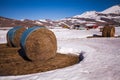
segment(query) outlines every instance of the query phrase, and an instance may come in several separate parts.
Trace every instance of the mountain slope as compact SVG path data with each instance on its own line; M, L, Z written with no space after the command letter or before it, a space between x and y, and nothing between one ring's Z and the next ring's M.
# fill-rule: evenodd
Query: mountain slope
M120 14L120 5L117 5L113 6L103 11L102 12L102 13L107 14L112 13L116 14Z
M8 27L21 26L27 27L38 26L52 26L52 22L49 20L44 21L36 20L31 20L27 19L17 20L3 17L0 16L0 27Z
M75 18L80 18L78 17L85 18L89 18L94 19L97 15L96 16L97 12L95 11L88 11L80 15L72 16Z
M77 24L78 25L86 26L86 24L94 24L99 26L107 24L112 24L118 26L120 26L120 5L116 5L114 6L113 6L101 12L93 11L87 11L80 15L78 15L71 17L62 19L57 21L53 21L48 19L43 20L39 19L41 20L31 20L25 19L21 21L21 20L10 19L8 18L0 17L0 27L5 27L20 26L27 26L29 27L38 25L39 26L45 26L49 28L51 28L57 26L61 26L63 27L65 25L69 27L71 27Z
M91 11L87 11L80 15L78 15L68 18L62 19L64 20L60 20L60 22L68 23L69 22L68 26L69 25L70 26L74 26L76 24L83 25L84 23L84 25L88 24L92 24L90 23L97 25L101 25L99 26L107 24L112 24L118 26L120 25L120 5L116 5L114 6L113 6L101 12ZM72 22L73 25L71 25Z

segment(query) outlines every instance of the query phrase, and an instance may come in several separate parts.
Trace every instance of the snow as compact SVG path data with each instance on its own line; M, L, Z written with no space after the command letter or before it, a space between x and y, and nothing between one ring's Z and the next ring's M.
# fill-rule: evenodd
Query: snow
M67 29L51 29L56 35L57 39L59 40L72 39L85 38L88 36L92 36L94 34L92 33L96 33L100 34L99 30L98 29L92 30L77 30L71 29L73 30Z
M103 11L102 12L102 13L107 14L111 13L120 14L120 5L115 5L117 6L113 6Z
M46 19L39 19L39 21L43 22L47 22Z
M24 21L26 19L20 19L20 21Z
M37 21L34 23L38 24L43 25L41 22Z
M120 19L119 13L120 15L120 5L116 5L114 6L113 6L101 12L91 11L87 11L82 14L78 15L72 17L75 18L84 18L88 19L87 18L96 20L96 21L100 22L104 22L106 21L100 19L102 18L115 19L118 21L116 22L120 22L119 18ZM109 15L110 13L114 14L118 14L118 16L113 16ZM102 15L98 15L101 14L105 14L108 16ZM77 20L79 21L81 20ZM69 17L69 19L70 19L70 18ZM72 20L72 19L71 18L71 20ZM80 22L80 23L81 23L82 22Z
M96 24L94 23L88 23L90 24L86 24L86 26L94 26Z
M89 18L93 19L98 16L95 14L98 12L95 11L88 11L80 15L74 16L76 19L77 17L84 18Z
M98 13L109 14L109 13L120 14L120 5L117 5L113 6L101 12L91 11L84 12L83 14L74 16L74 18L89 18L99 20L100 18L101 17L97 15ZM110 18L112 17L110 16L109 16ZM101 16L104 17L106 16Z
M7 42L6 39L6 35L8 31L9 30L0 30L0 43L6 43Z
M85 30L74 30L64 29L60 29L56 28L58 29L51 29L55 34L57 38L58 48L57 52L60 52L66 54L75 54L79 55L80 53L84 53L84 57L83 61L79 63L72 66L60 69L58 69L41 73L37 73L25 75L13 76L0 76L0 80L120 80L120 47L120 38L85 38L94 34L101 34L101 32L99 32L99 29ZM0 30L0 43L6 42L7 41L2 38L7 39L5 38L7 31L6 29L6 31ZM116 35L120 35L120 27L116 27Z
M100 22L106 22L102 20L100 19L102 18L107 18L111 19L113 17L109 16L110 17L106 16L108 17L104 16L101 16L97 15L101 12L92 11L88 11L84 13L83 14L74 16L74 18L86 18L93 19ZM82 21L82 20L81 19L81 21ZM85 23L85 22L84 21L84 23Z

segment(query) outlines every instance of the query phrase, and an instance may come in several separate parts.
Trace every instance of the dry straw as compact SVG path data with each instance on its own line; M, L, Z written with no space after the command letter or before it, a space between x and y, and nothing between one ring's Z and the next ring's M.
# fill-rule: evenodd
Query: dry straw
M115 35L115 27L114 26L110 26L108 25L104 27L102 32L102 36L105 37L114 37Z
M26 40L25 46L25 50L26 54L28 57L29 58L32 60L47 60L55 56L56 54L57 47L57 43L56 38L53 32L45 28L41 28L31 33Z
M39 28L29 34L25 42L24 48L22 45L22 49L13 47L9 47L5 45L7 44L0 44L0 76L17 75L31 74L32 73L43 72L56 69L65 67L70 66L79 62L79 56L68 54L64 54L56 53L57 47L57 43L56 38L53 32L45 28ZM27 57L25 56L23 55L27 55ZM27 59L30 58L31 60ZM23 34L24 35L25 31Z
M7 48L3 47L5 48L0 49L0 74L1 76L16 75L21 75L34 73L43 72L47 71L61 68L65 67L70 66L79 62L79 57L75 55L65 54L63 54L57 53L55 57L47 60L45 61L36 60L38 61L31 61L25 60L22 56L21 57L19 52L20 50L19 48L15 48L5 47Z
M16 27L15 27L9 30L7 34L7 45L10 47L20 47L20 40L22 33L27 29L24 27L18 26Z

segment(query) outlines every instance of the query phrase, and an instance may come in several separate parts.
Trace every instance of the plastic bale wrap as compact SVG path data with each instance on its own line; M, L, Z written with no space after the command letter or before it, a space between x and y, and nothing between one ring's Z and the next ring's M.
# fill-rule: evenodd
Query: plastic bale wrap
M27 29L24 27L18 26L16 27L15 27L9 30L7 34L7 45L10 47L20 47L20 40L22 33Z
M23 42L24 42L22 46L22 49L24 49L24 51L28 58L32 60L47 60L54 57L56 55L57 45L57 41L55 36L53 32L43 27L32 27L34 28L30 28L32 29L30 30L35 29L32 33L32 31L28 33L26 38L25 36L26 39L20 41ZM26 35L27 31L29 31L29 29L23 33L23 36ZM21 40L23 38L22 36Z

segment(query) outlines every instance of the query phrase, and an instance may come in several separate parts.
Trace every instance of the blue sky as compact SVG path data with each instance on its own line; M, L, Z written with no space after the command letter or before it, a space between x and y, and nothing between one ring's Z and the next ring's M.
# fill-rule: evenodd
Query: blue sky
M76 15L81 14L86 11L96 10L97 11L103 11L105 9L110 7L114 5L120 4L120 0L0 0L0 16L16 19L27 19L25 18L34 20L41 19L49 19L56 20L61 19L67 17L75 16Z

